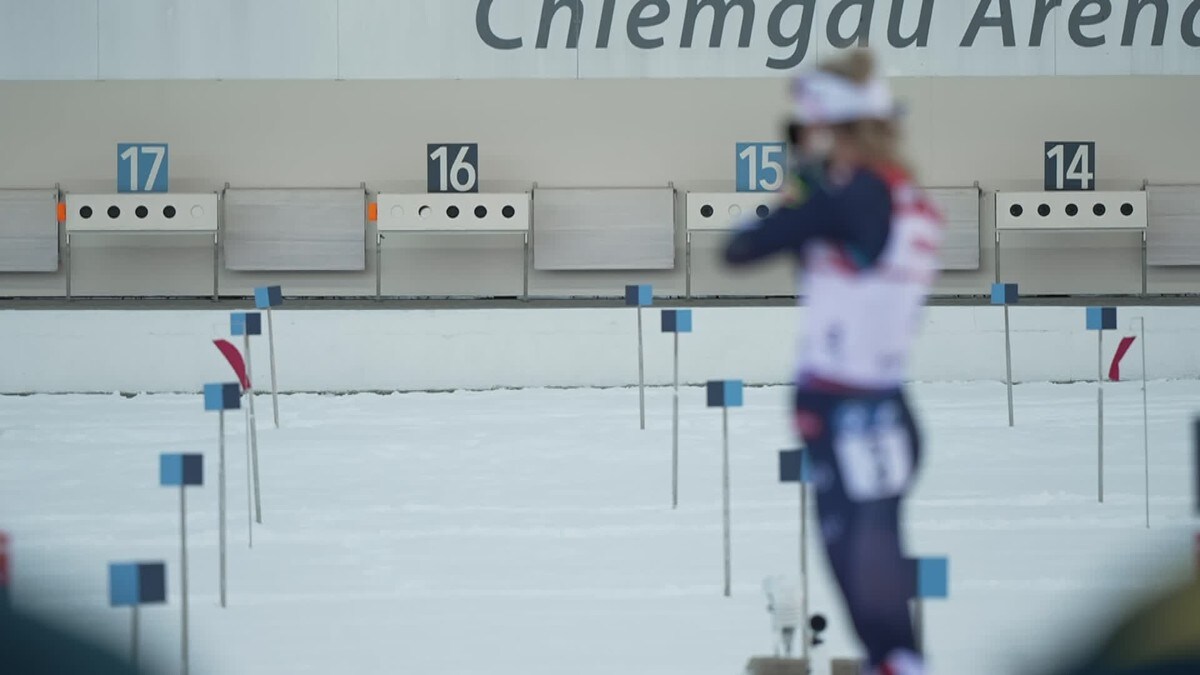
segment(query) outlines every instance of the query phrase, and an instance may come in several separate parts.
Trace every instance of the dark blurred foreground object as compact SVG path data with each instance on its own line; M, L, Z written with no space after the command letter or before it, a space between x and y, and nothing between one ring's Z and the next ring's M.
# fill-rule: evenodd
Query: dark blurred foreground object
M1095 651L1089 653L1078 667L1060 672L1054 675L1200 675L1200 578L1187 585L1172 591L1135 610L1117 628Z
M15 675L134 675L139 673L113 654L66 632L20 614L0 604L0 673Z

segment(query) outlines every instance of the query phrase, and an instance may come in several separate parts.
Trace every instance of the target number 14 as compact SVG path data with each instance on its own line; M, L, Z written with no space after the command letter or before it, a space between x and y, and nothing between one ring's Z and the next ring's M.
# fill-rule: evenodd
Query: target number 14
M1045 166L1044 189L1048 191L1095 191L1096 173L1096 142L1045 142Z

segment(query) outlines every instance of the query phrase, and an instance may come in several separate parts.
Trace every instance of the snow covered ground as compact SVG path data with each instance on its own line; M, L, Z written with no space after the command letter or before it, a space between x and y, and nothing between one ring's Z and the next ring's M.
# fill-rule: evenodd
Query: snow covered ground
M768 652L771 644L761 582L766 575L794 573L797 566L797 488L777 483L776 450L790 445L785 388L747 389L747 408L732 410L734 598L721 597L720 412L704 408L702 389L683 392L682 507L669 509L670 389L648 391L648 431L639 431L634 389L500 391L475 393L283 397L283 429L270 428L269 397L258 398L265 524L247 548L245 461L240 414L229 422L230 608L217 608L216 419L195 396L44 396L0 398L0 526L14 537L15 602L90 630L120 648L128 638L128 612L107 607L107 562L165 559L170 604L143 611L144 644L164 673L178 672L178 492L157 486L159 452L205 452L207 485L189 492L193 672L230 674L431 673L461 675L735 675L751 655ZM940 674L1026 673L1065 639L1106 620L1107 609L1187 573L1191 557L1189 422L1200 406L1200 382L1150 383L1152 530L1144 527L1141 400L1138 382L1106 386L1107 501L1096 503L1095 385L1019 385L1016 429L1007 428L1003 384L928 384L913 388L928 439L927 461L908 514L913 554L951 556L951 599L927 607L930 647ZM827 657L850 654L853 646L816 546L813 608L831 616Z

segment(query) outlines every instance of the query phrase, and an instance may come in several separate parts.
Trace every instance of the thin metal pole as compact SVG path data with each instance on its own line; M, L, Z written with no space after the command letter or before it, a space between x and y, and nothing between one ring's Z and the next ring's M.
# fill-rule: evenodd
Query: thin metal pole
M644 368L643 339L643 325L642 308L639 304L637 308L638 350L639 392L640 427L643 431L646 427L645 420Z
M731 537L730 532L731 528L730 505L730 470L728 432L728 409L723 407L722 411L723 431L723 535L724 553L724 597L731 597Z
M997 229L995 233L994 262L995 272L995 282L1000 284L1000 274L1001 268L1000 264L1001 258L1001 249L1000 244L1001 238L999 229Z
M182 674L187 675L189 670L188 610L188 579L186 523L186 489L182 484L180 488L181 538L181 594L182 616L181 642L182 658Z
M808 546L808 518L807 514L808 496L807 483L801 480L800 485L800 562L802 593L802 646L801 655L807 663L811 641L809 621L809 591L808 558L807 552Z
M522 300L529 300L529 260L530 256L529 247L529 233L527 229L523 235L523 283Z
M1146 362L1147 358L1146 354L1145 323L1144 317L1140 317L1140 324L1142 360L1142 383L1143 405L1143 425L1144 459L1146 527L1150 529L1150 488L1148 442L1148 403Z
M65 236L64 260L65 276L65 296L69 301L72 297L72 267L71 236L69 232Z
M1143 229L1142 236L1142 244L1141 249L1142 257L1141 261L1142 283L1142 296L1148 295L1148 250L1147 231Z
M383 235L377 232L376 252L376 259L375 263L376 269L376 294L375 299L380 301L382 288L382 245Z
M690 300L692 296L692 239L691 232L685 233L685 297Z
M1004 308L1005 340L1006 366L1006 377L1009 427L1014 427L1014 414L1013 391L1011 342L1010 332L1009 306L1005 303Z
M1099 502L1104 503L1104 479L1103 424L1103 330L1098 330L1098 449L1098 494Z
M673 420L672 465L672 509L677 508L679 491L679 332L674 332L674 341Z
M213 248L213 293L212 298L213 302L219 301L219 233L214 232L213 239L214 243Z
M249 428L251 423L249 411L249 406L247 405L245 411L245 416L247 425L246 444L247 478L247 506L248 536L249 548L253 548L253 488L251 478L251 459L252 455L250 445L250 433Z
M246 333L244 340L248 377L251 386L247 390L251 458L249 469L253 482L255 520L258 524L262 524L261 494L259 472L259 456L257 442L257 424L255 408L255 395L251 353L250 336Z
M280 428L280 424L278 400L278 394L273 326L273 315L271 307L267 307L266 311L268 322L269 353L272 390L272 395L274 422L276 429Z
M139 607L135 603L132 607L131 617L132 615L131 630L131 664L136 670L139 660Z
M219 515L220 603L221 607L226 607L226 483L225 460L225 414L223 410L219 414L219 426L220 430L219 447Z
M921 597L913 600L913 623L914 633L919 653L925 655L924 607L924 601Z

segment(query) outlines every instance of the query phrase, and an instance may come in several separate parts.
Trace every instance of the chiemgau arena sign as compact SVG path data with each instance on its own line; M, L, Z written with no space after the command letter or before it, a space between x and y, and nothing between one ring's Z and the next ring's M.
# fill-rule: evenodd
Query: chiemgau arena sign
M814 61L837 50L865 45L879 50L893 75L1045 75L1200 74L1200 0L541 0L476 0L473 30L479 42L500 58L530 52L576 59L575 77L667 77L770 76Z

